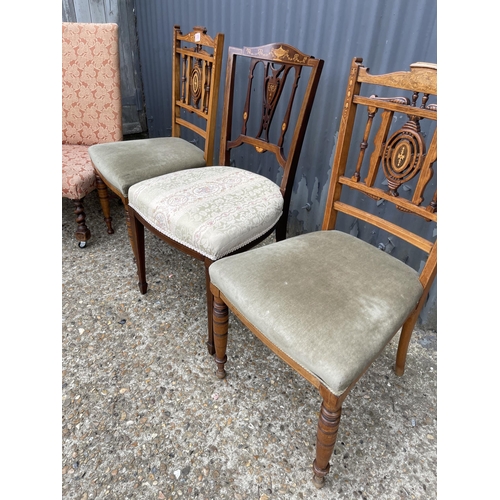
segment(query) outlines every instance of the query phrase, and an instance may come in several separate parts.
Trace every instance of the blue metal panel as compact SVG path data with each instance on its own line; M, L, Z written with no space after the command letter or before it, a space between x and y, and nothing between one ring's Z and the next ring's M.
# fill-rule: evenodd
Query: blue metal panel
M362 57L365 65L375 74L409 69L410 64L418 61L437 62L437 0L416 0L409 2L398 0L254 0L149 0L136 2L137 26L149 133L151 137L171 135L171 74L172 28L178 23L185 34L197 25L205 26L211 36L220 31L225 34L225 53L229 46L255 46L275 42L289 43L304 52L326 60L304 142L291 201L289 224L289 233L294 234L318 230L321 225L330 172L350 64L353 57ZM416 269L420 268L421 258L416 252L409 252L404 258ZM382 237L361 227L358 235L367 240ZM421 315L425 321L426 311L434 308L435 287L430 294L432 302ZM218 154L220 125L219 119L216 141L216 158ZM406 251L397 245L394 254ZM222 97L219 103L219 117L222 113ZM222 71L221 93L223 85L225 66ZM435 177L431 187L435 189Z

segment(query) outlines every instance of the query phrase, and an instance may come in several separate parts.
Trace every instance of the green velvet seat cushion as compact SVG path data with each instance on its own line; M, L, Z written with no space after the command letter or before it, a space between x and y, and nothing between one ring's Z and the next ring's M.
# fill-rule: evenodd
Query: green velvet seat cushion
M129 190L129 205L152 226L163 234L213 260L221 258L253 241L273 228L281 216L283 209L283 199L279 186L263 176L234 167L213 166L180 171L158 177L135 184Z
M191 143L181 138L173 137L156 138L125 141L93 145L89 149L89 154L96 168L109 184L113 186L127 199L128 191L131 186L141 181L184 169L201 167L206 165L203 151Z
M369 366L399 329L406 318L415 307L423 290L417 273L399 260L359 239L340 231L319 231L302 235L230 256L212 264L209 269L211 281L238 310L269 340L308 371L317 377L337 396L341 395L356 378Z

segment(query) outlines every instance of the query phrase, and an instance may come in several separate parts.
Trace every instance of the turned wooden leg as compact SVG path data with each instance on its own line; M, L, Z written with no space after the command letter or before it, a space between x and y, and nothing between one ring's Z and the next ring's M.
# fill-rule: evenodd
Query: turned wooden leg
M215 353L214 339L213 326L213 319L214 297L210 289L210 285L209 266L214 262L206 258L205 261L206 288L207 300L207 308L208 330L207 348L210 355L214 355Z
M214 297L213 304L213 322L214 326L213 330L214 334L215 354L215 361L217 365L217 370L216 374L218 378L222 379L226 377L224 366L227 360L226 352L228 329L228 309L225 303L218 297Z
M324 477L329 472L330 466L329 461L332 455L337 436L341 413L341 405L329 403L325 398L322 403L319 417L318 426L316 448L316 457L313 464L313 483L317 488L321 488L324 484Z
M126 223L130 230L129 235L132 247L135 257L139 282L138 284L141 294L145 294L147 291L146 272L145 265L145 256L144 233L144 225L137 219L133 210L129 208L126 213L129 214L129 219Z
M85 242L89 240L91 236L90 231L86 225L86 217L83 206L83 199L77 199L73 201L75 209L74 212L76 216L77 229L75 233L75 236L81 247L85 246Z
M107 234L113 234L114 232L111 223L112 219L110 215L109 199L108 190L106 185L103 181L99 174L95 171L97 186L98 195L100 202L101 208L103 212L105 222L107 226Z

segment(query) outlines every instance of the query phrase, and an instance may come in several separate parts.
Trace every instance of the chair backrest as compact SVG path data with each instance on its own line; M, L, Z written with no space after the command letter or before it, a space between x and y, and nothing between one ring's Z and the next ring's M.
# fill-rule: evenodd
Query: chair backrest
M437 65L429 63L415 63L410 66L410 70L379 75L371 75L368 69L362 66L362 59L354 58L351 65L332 170L322 229L327 230L337 227L341 212L350 217L351 225L357 221L367 224L371 232L375 227L392 235L394 243L399 238L420 249L427 258L419 277L425 292L415 314L419 311L435 276L437 267L437 192L429 183L434 174L437 158ZM393 206L382 207L383 202ZM379 97L375 92L385 95Z
M232 150L244 144L250 144L258 153L271 152L283 170L280 186L284 199L284 216L288 216L288 208L295 175L307 125L318 85L324 61L305 54L291 46L281 42L258 47L229 48L228 53L219 158L220 165L230 165ZM236 65L243 65L243 59L247 60L246 92L243 78L237 79ZM242 106L237 110L236 102L239 97L242 101ZM233 123L234 118L239 119L238 123ZM294 101L299 105L294 108Z
M204 157L207 165L213 165L214 145L221 69L223 53L224 35L219 33L213 38L206 34L207 28L196 26L190 33L183 35L177 24L174 28L173 51L172 116L172 137L181 137L181 127L185 127L200 136L204 141ZM189 119L189 114L194 115L194 119Z
M120 86L118 31L118 25L113 23L62 23L62 142L68 144L92 145L98 143L122 141L122 108Z

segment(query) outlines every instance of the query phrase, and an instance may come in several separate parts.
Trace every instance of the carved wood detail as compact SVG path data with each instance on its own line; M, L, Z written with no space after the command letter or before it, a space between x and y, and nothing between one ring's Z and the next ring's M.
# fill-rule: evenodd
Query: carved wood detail
M330 466L329 461L332 455L337 436L341 415L341 408L331 411L327 409L323 400L318 421L318 427L316 445L316 457L313 463L314 478L313 476L314 484L318 487L322 487L324 482L324 476L329 473Z
M86 225L86 215L84 211L83 203L83 199L77 199L73 201L75 210L74 211L76 217L77 229L75 235L77 241L81 242L85 242L90 239L91 235L89 228Z

